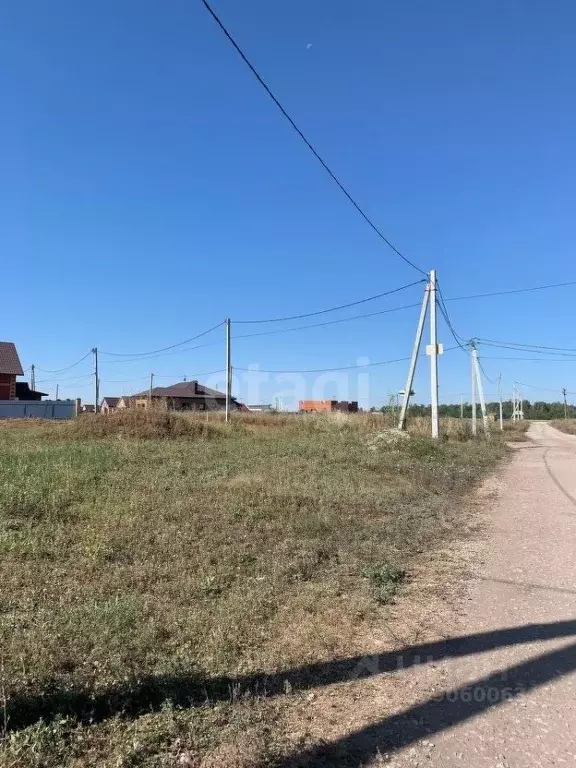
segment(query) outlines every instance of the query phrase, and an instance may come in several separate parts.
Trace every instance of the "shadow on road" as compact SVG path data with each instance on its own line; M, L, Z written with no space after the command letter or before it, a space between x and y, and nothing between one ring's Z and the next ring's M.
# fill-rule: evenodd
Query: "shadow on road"
M520 694L545 684L576 669L576 644L571 644L560 649L539 656L488 677L468 684L464 687L443 694L441 698L432 699L351 734L330 744L322 744L289 756L276 763L274 768L292 768L340 766L344 768L359 768L378 755L394 751L475 717L487 710L499 706ZM480 691L485 693L480 696L476 693Z

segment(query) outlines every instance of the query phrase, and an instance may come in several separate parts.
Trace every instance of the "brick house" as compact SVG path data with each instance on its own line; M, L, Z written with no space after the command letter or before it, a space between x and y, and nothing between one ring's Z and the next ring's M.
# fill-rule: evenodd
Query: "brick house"
M357 401L318 400L305 400L299 402L299 411L307 413L319 413L334 412L357 413L359 409Z
M16 377L23 375L23 369L14 343L10 342L0 342L0 400L15 400L17 396L16 393Z
M226 397L225 393L212 389L194 380L187 382L182 382L166 387L156 387L152 389L151 396L153 407L169 410L184 411L224 410L226 402ZM150 403L150 391L145 391L128 397L121 397L117 405L118 409L129 407L142 408L148 408ZM233 410L239 410L244 407L233 397L230 404Z

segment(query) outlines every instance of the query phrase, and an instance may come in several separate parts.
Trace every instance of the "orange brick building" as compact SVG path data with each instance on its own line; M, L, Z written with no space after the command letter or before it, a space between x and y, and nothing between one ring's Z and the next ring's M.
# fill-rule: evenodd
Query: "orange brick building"
M299 402L299 411L307 413L317 413L336 412L355 413L359 410L357 401L318 400L304 400Z

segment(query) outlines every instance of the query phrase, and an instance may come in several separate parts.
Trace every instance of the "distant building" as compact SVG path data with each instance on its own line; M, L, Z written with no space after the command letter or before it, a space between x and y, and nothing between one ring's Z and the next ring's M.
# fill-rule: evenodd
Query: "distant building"
M14 343L10 342L0 342L0 400L14 400L17 398L16 391L16 377L23 375L23 369Z
M95 408L94 404L82 404L80 408L80 412L83 413L95 413Z
M105 397L102 401L100 408L100 412L106 414L116 410L121 399L120 397Z
M151 393L147 390L134 395L121 397L116 406L118 409L131 407L138 408L148 408L152 402L153 407L167 410L184 411L191 411L224 410L226 405L226 394L213 389L194 381L181 382L170 386L153 388ZM232 397L230 406L234 410L242 410L246 408Z
M304 400L299 402L299 411L305 413L321 413L334 412L357 413L359 409L357 401L318 400Z
M247 404L245 408L249 411L258 412L269 411L273 410L273 406L270 404L255 404L251 405Z

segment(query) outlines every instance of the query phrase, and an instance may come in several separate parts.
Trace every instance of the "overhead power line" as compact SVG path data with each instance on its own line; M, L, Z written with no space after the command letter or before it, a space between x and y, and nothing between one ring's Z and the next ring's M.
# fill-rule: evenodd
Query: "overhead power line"
M356 365L336 367L337 368L309 369L291 370L244 368L234 366L235 371L281 374L286 373L299 373L303 374L310 373L318 373L333 372L365 368L379 366L408 361L411 357L405 357L396 359ZM446 353L455 349L458 347L451 347L444 350ZM425 357L425 355L420 355L420 357Z
M504 356L488 356L484 355L482 359L496 360L519 361L544 362L576 362L576 356L570 357L543 358L543 357L537 358L532 357Z
M424 283L426 281L421 279L399 287L359 300L321 310L289 316L274 318L247 320L233 320L233 324L247 324L270 323L288 321L320 315L352 307L394 294L407 289L416 285Z
M146 375L147 376L138 377L133 379L127 380L102 380L102 384L125 383L132 383L138 381L144 380L144 379L148 380L150 376ZM219 369L205 372L195 373L188 377L191 381L195 376L206 376L213 375L225 372L225 369ZM177 379L176 375L164 375L154 374L154 378L164 378Z
M482 373L486 379L490 384L495 384L496 382L489 377L486 372L482 364L482 362L479 356L477 358L480 369Z
M464 345L466 343L465 339L456 332L450 318L445 302L441 288L438 282L436 284L437 289L438 303L439 308L448 327L459 348L468 356L468 352Z
M341 318L334 320L294 327L295 328L278 329L245 334L233 335L234 340L238 339L286 333L322 327L356 320L369 318L421 306L421 302L418 302L369 313L365 313L349 317Z
M447 298L446 301L455 301L489 297L506 295L522 293L564 287L576 285L576 281L569 281L561 283L544 285L526 288L515 289L500 291L453 297Z
M527 348L522 348L502 343L488 342L478 340L479 344L485 347L500 348L520 352L528 352L541 355L551 355L569 358L576 358L576 353L556 351L549 349Z
M420 306L420 302L409 304L378 311L371 313L365 313L349 317L341 318L335 320L282 329L277 329L244 334L238 334L233 336L233 340L263 336L294 332L332 325L335 324L374 317ZM220 345L222 343L217 341L198 345L185 349L170 349L166 352L134 358L115 360L107 360L101 361L105 364L113 364L130 363L156 359L167 355L184 353L207 347ZM315 313L311 313L311 315L320 314L330 310L322 310L321 312ZM368 300L362 300L357 303L362 303Z
M521 386L533 389L561 394L563 389L557 389L547 388L539 386L529 384L517 381L516 383ZM567 392L567 394L573 394L568 392Z
M563 352L572 352L576 353L576 348L564 348L549 346L531 344L519 342L495 340L478 337L478 342L495 346L499 345L509 347L519 347L525 349L521 351L532 350L539 350Z
M207 0L201 0L203 5L254 76L278 109L326 172L356 210L370 227L391 250L407 264L424 275L428 274L409 259L385 236L381 230L366 213L331 169L313 145L307 138L283 106L235 40L211 6Z
M40 371L44 373L52 373L50 374L61 373L67 371L73 368L78 365L91 355L93 351L89 350L83 357L78 360L70 365L60 369L53 370L43 369L36 367L35 371Z
M194 336L185 340L160 349L152 350L146 352L134 353L119 353L100 351L100 354L117 357L134 357L147 359L147 355L155 355L184 345L202 337L210 333L220 327L224 325L224 321L222 321L212 327Z

